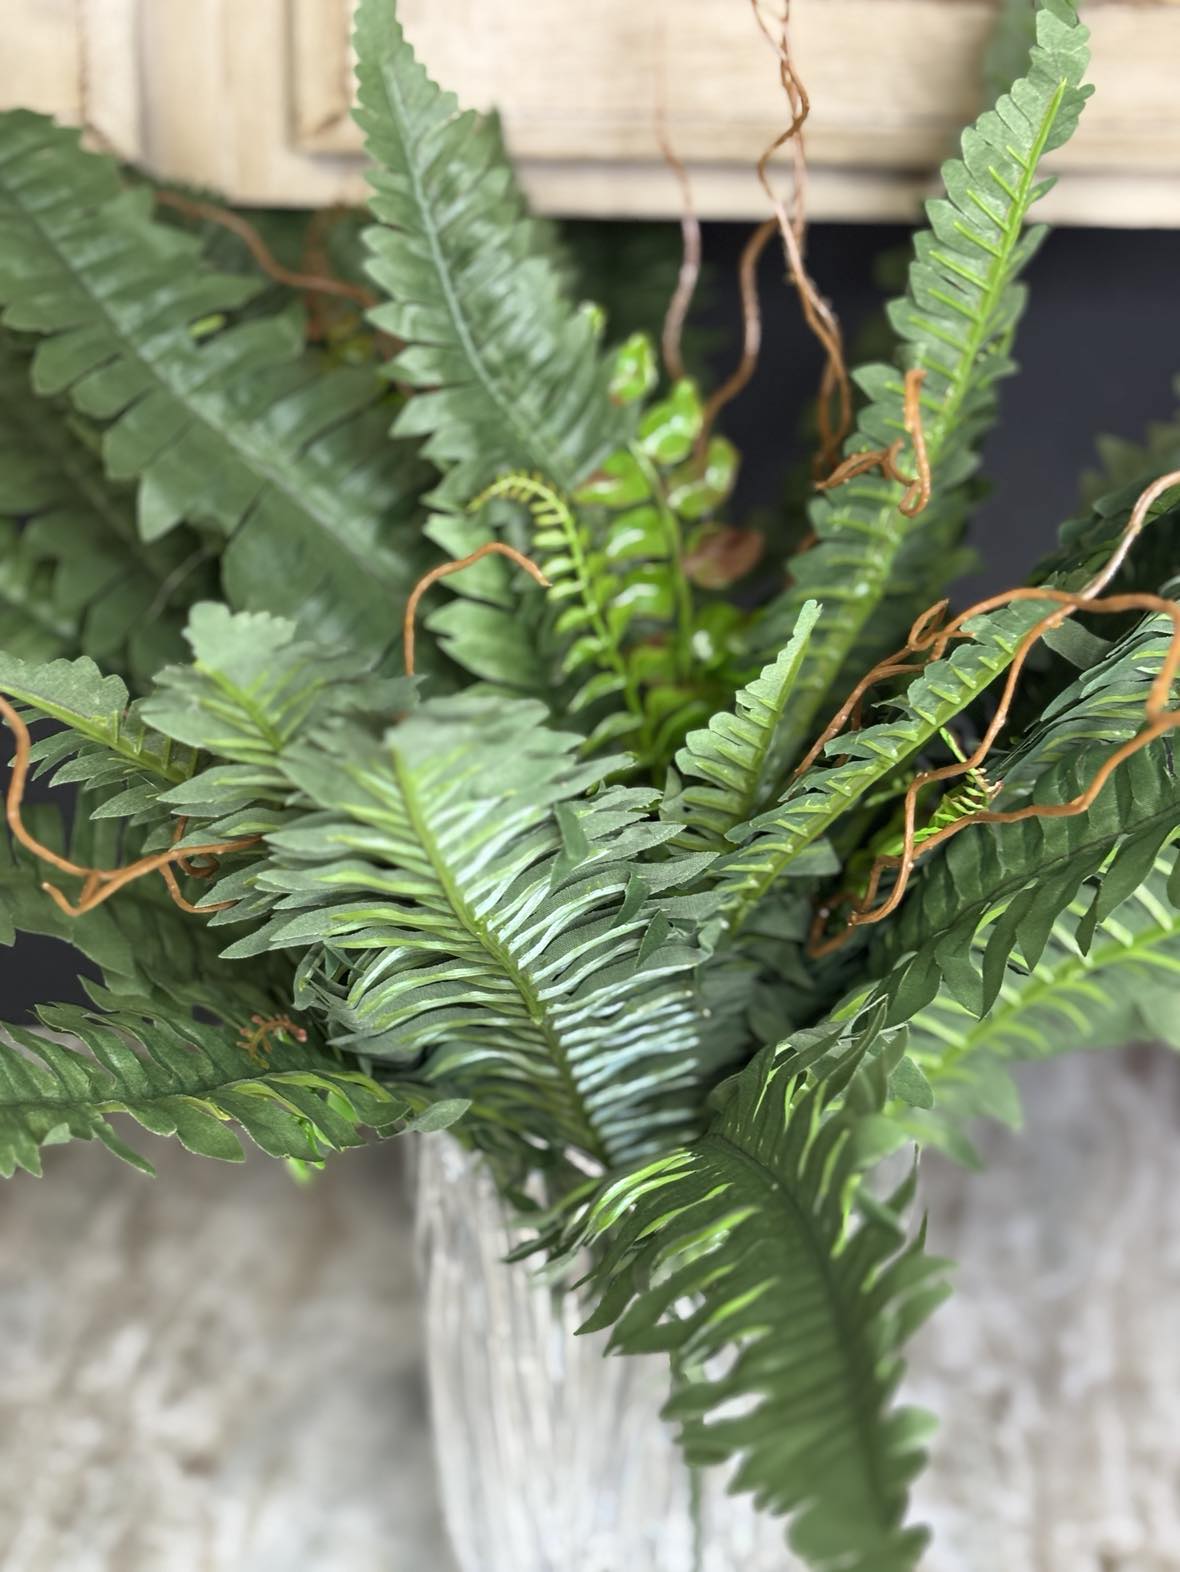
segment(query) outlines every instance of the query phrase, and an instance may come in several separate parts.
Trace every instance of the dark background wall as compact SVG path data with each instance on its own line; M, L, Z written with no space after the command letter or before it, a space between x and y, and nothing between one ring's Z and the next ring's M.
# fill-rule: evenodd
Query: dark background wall
M1093 437L1100 432L1135 437L1150 420L1168 418L1174 407L1171 381L1180 367L1180 233L1064 230L1051 235L1028 272L1033 297L1018 339L1017 356L1023 371L1004 385L1001 421L987 442L984 465L994 489L977 516L974 540L984 559L979 573L960 587L964 595L1016 582L1054 542L1056 527L1075 510L1078 476L1093 460ZM786 467L806 457L799 415L818 384L820 356L801 319L797 303L768 252L763 268L764 350L756 378L727 415L726 428L745 457L735 513L778 502ZM901 226L818 225L809 236L809 260L814 277L840 313L851 345L881 308L880 259L906 244L908 232ZM79 997L75 956L59 943L22 937L13 949L0 950L0 1019L22 1020L36 1001ZM708 358L723 376L734 360L739 329L736 270L746 226L706 225L705 253L709 276L702 316Z

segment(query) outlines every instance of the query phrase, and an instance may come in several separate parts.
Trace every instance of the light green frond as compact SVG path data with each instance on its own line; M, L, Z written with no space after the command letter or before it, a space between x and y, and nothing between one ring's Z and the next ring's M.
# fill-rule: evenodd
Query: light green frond
M151 218L149 192L122 190L112 161L80 151L77 134L22 110L0 116L0 208L7 239L0 267L0 297L6 326L42 337L32 372L38 394L68 394L78 411L104 425L103 459L112 479L138 481L138 528L151 543L187 519L227 537L221 568L226 595L237 606L289 614L323 637L344 636L372 652L384 650L422 562L417 496L430 475L411 446L386 440L391 408L382 382L373 368L328 368L305 350L299 313L234 321L235 313L258 291L256 281L203 269L196 240Z
M812 503L811 519L819 544L792 560L793 585L767 618L766 635L780 642L809 598L819 599L825 608L802 670L783 752L788 759L802 746L824 703L840 699L863 669L898 643L913 616L938 593L959 536L980 441L995 416L997 380L1011 370L1010 347L1024 297L1016 280L1042 237L1043 230L1022 231L1030 207L1049 186L1037 173L1040 159L1069 139L1088 92L1080 85L1087 63L1086 34L1068 0L1044 0L1037 14L1037 40L1024 75L962 137L962 155L942 167L946 195L927 204L931 227L915 238L907 292L890 310L906 365L926 370L921 406L932 475L932 501L915 520L898 511L903 488L873 472L854 478ZM902 370L874 364L856 374L869 399L847 451L884 448L904 433Z
M424 704L381 740L351 729L286 755L283 768L312 811L270 837L270 859L249 877L257 899L271 901L274 913L263 928L225 953L245 957L269 947L302 953L299 1000L327 1011L338 1041L379 1059L414 1065L445 1094L470 1097L484 1114L558 1148L570 1143L610 1164L666 1142L695 1121L701 1079L707 1079L690 971L698 955L687 941L699 903L668 893L700 872L706 858L650 859L675 831L644 816L654 793L617 787L593 792L620 762L577 763L577 737L548 730L539 705L473 695Z
M902 1222L912 1186L863 1211L852 1122L839 1103L857 1056L809 1079L801 1056L766 1052L729 1085L730 1098L703 1138L607 1185L589 1214L588 1236L608 1251L599 1270L603 1301L586 1329L613 1325L612 1347L628 1354L668 1351L681 1375L666 1414L677 1421L690 1463L737 1462L733 1488L751 1492L761 1509L791 1517L791 1545L811 1565L861 1572L907 1572L916 1565L927 1536L904 1525L908 1483L921 1464L928 1417L892 1404L903 1369L900 1348L945 1294L941 1264L923 1255L920 1238L907 1243ZM885 1088L878 1066L867 1066L862 1097L879 1107Z
M72 1006L45 1007L40 1013L45 1026L74 1038L77 1046L56 1041L22 1027L5 1027L9 1043L0 1042L0 1175L8 1177L17 1169L41 1173L40 1147L75 1139L98 1139L119 1157L150 1174L152 1165L125 1142L110 1118L124 1113L155 1135L175 1136L192 1152L233 1162L244 1157L235 1126L269 1155L318 1162L329 1152L363 1144L363 1125L385 1135L404 1125L411 1112L410 1102L310 1045L275 1039L265 1066L251 1058L232 1024L205 1025L156 1005L128 1005L104 1015Z
M633 599L625 599L627 580L615 570L573 504L538 475L512 471L493 482L469 506L475 514L494 501L514 502L527 510L532 526L528 543L529 555L541 568L551 585L547 593L552 610L551 636L560 655L560 677L569 683L569 696L560 708L576 725L581 718L591 726L586 751L609 742L625 741L642 757L649 732L639 685L626 657L624 641L628 626L638 613ZM614 701L609 714L602 714L604 701ZM431 625L438 629L442 617Z
M282 767L282 757L298 736L313 735L347 713L368 712L387 720L413 706L415 686L410 678L382 679L372 676L363 657L300 638L295 622L266 613L233 613L215 602L194 606L184 635L192 650L192 664L167 668L159 674L155 690L141 706L142 717L166 737L217 761L165 794L165 804L196 822L186 835L189 841L268 832L281 821L281 808L294 790Z

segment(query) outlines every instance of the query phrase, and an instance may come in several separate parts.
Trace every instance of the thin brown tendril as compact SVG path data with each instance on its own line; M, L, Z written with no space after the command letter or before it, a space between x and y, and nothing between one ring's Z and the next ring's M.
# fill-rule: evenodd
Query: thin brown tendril
M80 866L38 841L23 823L22 808L30 761L31 736L25 720L4 696L0 694L0 714L13 733L15 749L5 801L6 820L14 839L38 859L66 874L84 880L78 901L73 904L56 885L46 882L41 886L63 912L72 917L81 916L101 905L116 892L141 877L154 872L160 872L175 902L185 910L206 914L234 903L195 908L182 897L171 870L174 863L182 866L190 858L216 858L222 854L244 850L261 842L259 836L190 847L181 852L175 848L146 856L122 868L99 869Z
M899 510L908 517L914 517L921 513L929 503L931 495L931 473L921 414L921 388L926 376L925 368L910 368L905 374L903 407L905 429L911 440L916 473L899 505Z
M904 442L904 438L898 438L886 448L866 450L854 453L845 458L826 478L815 482L815 489L823 491L834 489L848 481L879 467L885 479L907 485L910 480L897 469L896 462Z
M742 352L738 364L730 375L710 396L704 405L701 430L696 445L698 455L706 450L710 434L720 412L744 390L756 370L761 346L762 324L757 281L757 266L768 242L777 230L777 219L768 219L754 229L744 245L739 264L739 284L742 308L743 336Z
M766 147L757 164L758 178L774 209L786 257L789 276L796 289L807 324L827 356L818 401L820 449L815 461L817 474L829 472L838 459L841 446L852 426L852 395L838 319L807 272L803 257L806 229L806 160L802 129L811 109L808 95L795 70L789 48L789 0L784 0L783 13L773 30L762 13L762 0L749 0L758 26L779 59L779 74L792 116L789 126ZM794 186L790 213L769 178L769 165L775 153L786 144L791 142L794 162ZM833 420L833 401L837 410Z
M877 467L887 480L904 485L907 489L898 504L899 511L911 518L922 512L929 503L931 495L931 473L921 414L921 387L926 375L924 368L910 368L904 378L903 419L906 433L910 437L917 473L911 477L900 471L896 465L905 440L899 437L886 448L866 450L847 456L825 479L815 482L816 490L828 491Z
M702 252L701 226L694 205L691 181L683 161L676 152L668 136L662 99L657 116L657 139L663 157L678 182L681 198L682 259L676 286L667 308L661 335L661 351L668 377L679 382L686 374L682 349L683 330L700 279Z
M304 273L289 269L274 257L256 228L240 215L219 205L187 197L170 190L158 189L155 194L156 201L192 218L221 226L241 239L262 271L275 281L296 290L322 295L333 295L349 299L366 309L378 304L378 296L366 287L322 273Z
M412 676L415 672L415 622L418 605L423 595L434 583L469 566L491 554L501 555L525 570L543 588L551 587L550 582L536 564L521 552L501 541L491 541L461 559L442 563L427 572L415 585L407 602L403 620L404 667L407 675Z
M299 1044L307 1044L308 1032L298 1025L285 1013L264 1018L259 1012L251 1015L251 1024L239 1028L240 1045L255 1063L265 1064L267 1056L274 1050L271 1039L274 1035L282 1033L290 1036Z
M983 613L1022 601L1047 601L1055 606L1028 630L1015 649L996 711L974 751L968 757L915 775L904 796L901 852L876 858L863 896L855 900L846 927L826 939L821 932L835 906L853 899L845 892L818 912L808 953L818 958L840 947L855 927L878 923L893 912L903 899L916 860L971 825L1012 823L1031 818L1071 817L1087 810L1115 770L1138 751L1180 725L1180 709L1169 709L1170 692L1180 669L1180 604L1150 593L1103 594L1146 524L1151 507L1164 493L1180 485L1180 469L1159 477L1141 493L1115 547L1103 567L1077 592L1038 586L1022 586L981 600L941 625L947 605L945 599L926 609L913 623L906 646L881 662L862 678L796 771L793 780L807 770L830 741L842 731L870 688L883 680L918 669L905 657L919 653L927 664L941 659L953 639L970 637L964 626ZM1099 614L1144 611L1168 616L1174 629L1169 649L1150 687L1140 730L1108 756L1084 790L1063 804L1028 804L1011 810L979 809L959 817L918 842L917 801L927 785L948 782L982 768L1008 718L1023 668L1035 644L1079 610ZM886 899L875 905L883 874L895 869L898 876Z

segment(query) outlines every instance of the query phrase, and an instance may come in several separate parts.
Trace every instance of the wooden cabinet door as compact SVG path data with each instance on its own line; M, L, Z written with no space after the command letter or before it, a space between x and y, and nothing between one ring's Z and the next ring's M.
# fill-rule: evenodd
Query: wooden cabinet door
M662 99L670 138L691 172L698 208L709 216L750 217L766 211L752 167L760 150L785 122L773 61L743 0L400 0L398 15L433 74L475 108L499 107L526 186L542 210L570 214L670 216L678 211L678 191L657 153L655 120ZM365 192L359 134L349 115L354 85L349 37L354 0L6 0L15 13L0 66L0 103L23 102L93 126L102 138L155 173L211 187L234 202L307 205L359 198ZM793 0L793 50L814 104L809 129L812 215L833 218L909 218L980 97L979 61L994 15L993 0ZM1180 109L1174 85L1180 66L1180 5L1173 0L1094 0L1083 8L1093 34L1095 95L1076 138L1054 160L1061 179L1043 211L1060 222L1180 226Z

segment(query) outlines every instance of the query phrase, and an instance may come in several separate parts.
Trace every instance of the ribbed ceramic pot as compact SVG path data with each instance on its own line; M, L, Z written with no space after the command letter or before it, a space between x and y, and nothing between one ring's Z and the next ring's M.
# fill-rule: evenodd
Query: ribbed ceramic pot
M430 1137L418 1143L416 1223L425 1346L441 1499L460 1572L786 1572L794 1564L784 1548L784 1524L756 1516L747 1498L726 1495L723 1477L690 1473L659 1411L668 1393L668 1366L664 1359L604 1357L605 1335L573 1335L587 1308L576 1293L556 1294L523 1265L504 1262L517 1239L481 1162L448 1137Z

